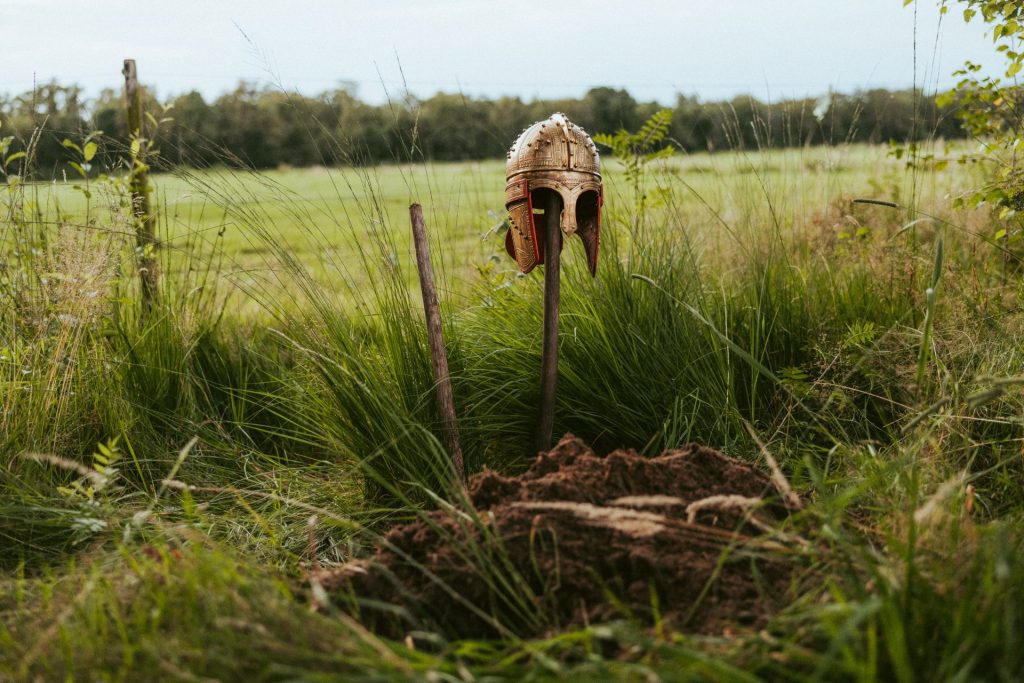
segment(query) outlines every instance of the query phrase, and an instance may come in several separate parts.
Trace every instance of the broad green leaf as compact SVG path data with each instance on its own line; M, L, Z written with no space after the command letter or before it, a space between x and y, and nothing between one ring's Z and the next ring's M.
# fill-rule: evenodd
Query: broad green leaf
M97 147L96 143L92 142L87 142L83 149L83 159L87 162L91 162L95 155L97 151Z

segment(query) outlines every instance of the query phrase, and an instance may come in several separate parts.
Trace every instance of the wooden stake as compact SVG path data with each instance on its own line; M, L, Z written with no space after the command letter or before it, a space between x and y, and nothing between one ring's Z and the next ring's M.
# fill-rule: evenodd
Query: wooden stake
M409 207L420 283L422 293L437 396L437 405L442 418L442 425L445 444L459 479L465 482L465 469L460 443L450 376L444 342L438 301L421 205L416 202Z
M133 211L136 220L137 244L140 252L139 267L141 286L143 313L147 312L158 300L157 284L158 280L157 263L154 252L156 246L155 227L155 216L151 210L149 196L148 173L144 164L142 89L139 87L135 59L125 59L123 69L124 77L129 137L133 150L129 180Z
M544 282L544 312L541 380L540 415L536 436L535 451L548 451L551 445L553 426L557 378L560 281L560 263L561 241L560 217L562 208L561 196L551 191L545 209Z

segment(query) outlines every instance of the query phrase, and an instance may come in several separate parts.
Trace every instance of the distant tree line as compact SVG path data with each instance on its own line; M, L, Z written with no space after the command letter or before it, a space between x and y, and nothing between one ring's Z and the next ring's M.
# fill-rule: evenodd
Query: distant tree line
M221 164L257 167L359 164L426 159L438 161L500 158L523 128L559 109L591 133L634 130L664 105L636 100L625 90L597 86L578 99L524 101L517 97L486 99L440 93L426 99L409 98L380 105L366 104L347 89L335 89L312 97L244 84L208 103L198 92L188 92L160 104L150 97L146 104L162 164L200 167ZM669 141L684 151L743 149L862 142L913 141L930 137L953 138L965 136L951 106L938 106L934 98L911 90L891 91L875 89L843 95L765 102L746 96L718 102L704 102L693 96L677 97ZM70 153L61 140L79 140L94 131L103 131L94 169L112 165L123 155L129 140L121 91L105 90L96 98L87 101L80 87L50 83L18 96L0 96L0 136L15 136L12 148L31 145L35 174L43 178L66 172Z

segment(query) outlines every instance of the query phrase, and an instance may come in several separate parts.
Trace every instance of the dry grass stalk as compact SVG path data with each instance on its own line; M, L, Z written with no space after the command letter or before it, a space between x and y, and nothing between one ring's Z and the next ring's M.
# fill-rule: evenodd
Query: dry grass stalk
M803 509L803 504L800 498L793 489L781 469L777 461L760 438L750 423L743 421L749 434L758 446L766 462L771 474L771 480L775 488L789 505L796 509Z
M691 503L686 507L687 519L688 524L694 524L698 513L705 510L735 510L745 513L751 511L763 503L763 499L731 494L727 495L713 495ZM755 525L761 528L771 529L768 526L751 518Z

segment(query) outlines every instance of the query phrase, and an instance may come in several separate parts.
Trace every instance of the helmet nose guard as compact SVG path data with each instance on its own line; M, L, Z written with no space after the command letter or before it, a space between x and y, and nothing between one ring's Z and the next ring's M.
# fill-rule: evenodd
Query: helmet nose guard
M546 120L535 123L523 132L509 150L507 157L506 200L510 226L506 238L506 250L516 261L521 271L527 273L544 261L544 230L538 231L534 207L545 205L536 198L546 192L556 192L563 199L559 225L565 235L578 234L584 243L589 271L595 276L599 248L600 216L603 199L599 154L590 137L562 113L556 113Z

